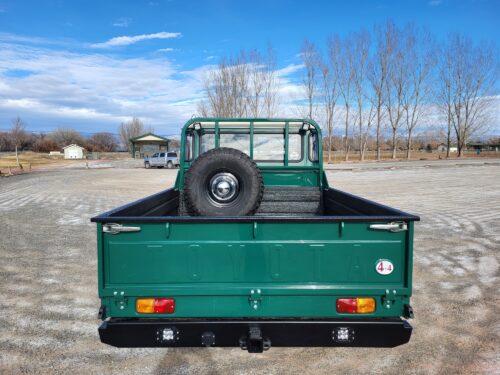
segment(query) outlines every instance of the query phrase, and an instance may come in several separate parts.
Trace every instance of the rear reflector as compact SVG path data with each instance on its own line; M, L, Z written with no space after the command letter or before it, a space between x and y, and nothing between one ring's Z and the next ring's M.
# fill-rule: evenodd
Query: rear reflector
M375 311L375 298L341 298L337 299L336 308L337 312L341 313L354 314L371 313Z
M172 298L142 298L136 300L136 310L138 313L151 314L153 313L158 314L169 314L175 312L175 300Z

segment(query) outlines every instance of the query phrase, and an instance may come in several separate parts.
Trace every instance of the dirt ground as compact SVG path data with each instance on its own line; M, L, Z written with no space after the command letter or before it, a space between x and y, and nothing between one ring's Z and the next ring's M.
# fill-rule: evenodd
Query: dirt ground
M222 374L355 374L372 373L395 374L443 374L500 373L499 263L500 259L500 163L495 160L476 162L441 161L437 164L417 163L357 164L355 168L343 167L328 170L330 185L420 215L422 221L416 225L413 306L417 317L411 321L414 331L410 343L393 349L347 348L274 348L262 354L252 355L239 349L116 349L100 343L97 333L98 322L96 315L98 311L95 226L88 221L94 215L167 187L174 182L176 170L141 170L140 163L112 161L92 164L90 170L79 165L54 171L40 172L0 179L0 374L186 374L199 373Z

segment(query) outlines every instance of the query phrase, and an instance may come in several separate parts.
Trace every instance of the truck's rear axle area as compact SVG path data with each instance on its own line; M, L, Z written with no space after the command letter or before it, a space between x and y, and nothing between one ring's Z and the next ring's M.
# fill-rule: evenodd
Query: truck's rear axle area
M332 347L341 346L364 347L393 347L407 343L411 337L412 327L408 322L400 318L380 319L301 319L211 319L158 319L148 318L140 319L132 318L126 319L112 318L103 322L99 329L100 338L103 343L119 347L239 347L252 353L259 353L272 347Z

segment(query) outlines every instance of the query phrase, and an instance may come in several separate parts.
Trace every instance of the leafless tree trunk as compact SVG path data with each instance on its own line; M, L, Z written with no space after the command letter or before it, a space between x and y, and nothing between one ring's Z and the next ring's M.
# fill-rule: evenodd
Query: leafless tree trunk
M371 125L371 119L369 120L364 116L366 100L367 98L366 86L367 82L366 75L370 45L370 35L365 31L354 34L354 70L353 74L354 92L355 99L357 106L356 111L358 127L358 143L360 158L360 160L364 160L364 155L366 143ZM370 116L372 112L370 109Z
M25 130L26 125L18 115L12 122L12 127L10 131L10 137L11 141L15 148L15 153L17 166L21 169L23 169L20 163L19 158L18 149L22 147L23 143L27 140L27 134Z
M322 82L323 94L326 119L328 147L328 163L331 163L332 147L332 141L333 123L336 106L339 95L338 69L338 65L340 62L340 52L341 44L339 36L336 36L328 39L328 56L327 61L321 64Z
M261 101L263 93L265 87L265 83L263 75L264 73L262 69L262 59L260 53L256 50L251 50L249 56L249 84L251 89L252 89L248 96L248 111L251 116L256 118L260 116L260 111L262 106Z
M307 116L311 119L313 118L313 109L318 89L318 82L320 66L320 57L315 44L306 39L303 44L301 51L301 57L306 70L306 75L303 81L303 83L308 102L308 112Z
M407 83L406 90L403 91L403 95L405 118L405 122L407 133L407 152L406 157L410 160L412 143L412 137L417 126L424 112L424 103L428 98L430 91L430 87L429 80L432 69L435 64L434 44L428 32L419 30L412 26L408 26L404 29L403 36L403 43L406 59Z
M394 40L393 48L390 55L388 75L386 82L386 108L392 132L392 159L396 158L397 143L396 142L397 133L402 121L404 110L404 96L407 89L407 81L408 73L406 67L405 51L404 50L401 41L402 40L401 33L397 28L393 28L390 32L393 33L392 40Z
M337 74L339 78L339 91L344 103L344 127L345 125L344 143L345 161L348 161L349 150L350 146L349 142L350 116L350 103L352 99L352 88L354 73L353 40L353 35L349 35L342 43L340 62L337 67L338 70Z
M441 52L439 56L439 67L438 82L436 86L436 98L438 111L444 114L446 118L446 158L449 158L450 154L452 127L452 111L453 103L451 93L451 79L453 59L450 49L443 48L444 46L440 47Z
M278 89L280 85L279 78L276 73L277 68L276 55L274 50L271 45L268 45L267 55L265 60L265 64L263 68L264 74L263 73L264 87L263 97L264 109L267 118L275 117L276 113L276 109L278 105Z
M471 40L459 34L450 35L447 44L444 48L446 56L453 56L452 63L444 63L441 67L443 77L449 79L449 83L444 82L442 91L445 97L449 100L449 104L443 107L447 110L448 119L452 124L457 142L458 156L461 157L469 139L487 128L492 102L490 95L498 80L500 69L496 56L496 49L492 46L484 43L476 47Z
M376 38L376 49L369 65L368 74L369 79L373 93L372 96L372 104L374 105L376 113L376 156L377 160L381 160L381 149L380 145L383 115L386 93L386 83L388 78L389 68L389 60L392 52L394 40L393 39L395 35L394 30L395 26L393 22L387 22L385 26L375 28Z

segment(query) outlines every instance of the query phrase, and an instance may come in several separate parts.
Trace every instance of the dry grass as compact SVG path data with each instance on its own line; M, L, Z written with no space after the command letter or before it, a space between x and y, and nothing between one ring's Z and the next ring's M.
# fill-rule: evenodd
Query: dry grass
M24 169L28 169L30 164L34 168L44 165L51 165L60 164L66 162L62 156L50 156L47 154L31 152L23 152L19 154L19 160ZM18 168L15 153L0 153L0 168L5 168L9 167L14 168Z
M58 167L82 162L82 160L65 160L62 155L58 156L51 156L46 153L37 153L29 151L19 153L19 160L22 168L19 168L16 160L15 153L11 152L5 153L0 153L0 174L9 174L9 170L13 174L17 174L30 171L30 170L58 168ZM130 154L122 152L100 153L100 160L119 160L130 159Z

